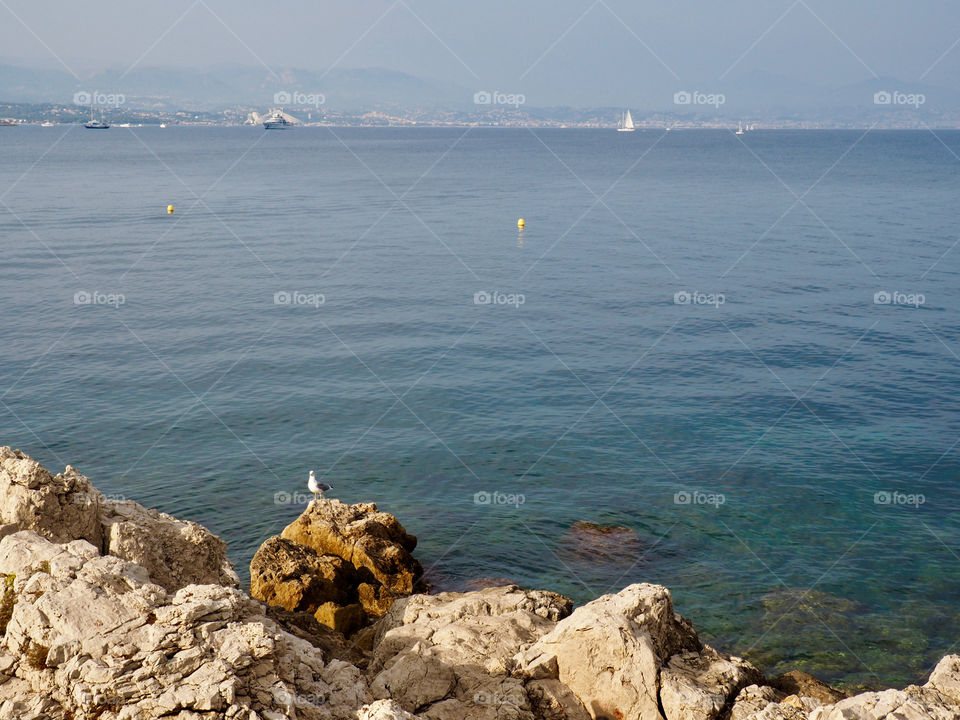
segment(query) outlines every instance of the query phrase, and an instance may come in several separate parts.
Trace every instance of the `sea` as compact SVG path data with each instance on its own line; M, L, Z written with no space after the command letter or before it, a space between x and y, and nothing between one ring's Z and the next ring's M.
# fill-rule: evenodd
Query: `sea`
M255 549L305 510L310 469L344 502L374 501L420 539L416 553L434 590L467 590L498 582L555 590L583 603L638 581L663 584L706 642L778 673L798 668L850 689L923 682L937 660L960 641L960 131L832 131L612 130L493 128L110 128L24 126L0 129L0 443L21 449L55 472L73 464L110 497L130 499L203 524L222 537L244 582Z

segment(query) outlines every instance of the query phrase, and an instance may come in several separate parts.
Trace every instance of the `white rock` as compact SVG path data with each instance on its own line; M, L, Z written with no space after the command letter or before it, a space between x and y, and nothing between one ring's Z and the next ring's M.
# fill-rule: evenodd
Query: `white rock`
M593 718L641 718L648 720L661 718L658 699L660 666L666 659L682 650L700 650L700 644L688 623L675 615L669 591L660 586L641 584L629 586L618 594L604 596L579 608L516 658L521 671L532 677L542 677L546 668L557 667L559 680L572 690Z
M363 706L358 713L358 720L416 720L417 716L410 713L403 709L395 700L378 700L368 705Z
M763 674L749 663L739 658L722 655L706 645L701 652L687 652L674 655L660 673L660 701L667 720L715 720L743 687L762 682Z

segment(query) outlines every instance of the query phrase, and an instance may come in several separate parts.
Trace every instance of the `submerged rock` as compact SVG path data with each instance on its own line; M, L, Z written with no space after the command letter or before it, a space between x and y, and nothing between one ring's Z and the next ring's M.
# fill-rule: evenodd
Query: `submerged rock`
M770 681L770 685L788 696L792 695L814 699L821 704L830 704L835 703L847 697L847 693L831 687L808 673L801 671L790 671Z
M643 544L638 534L633 529L623 526L609 526L587 521L575 522L560 543L560 553L568 559L594 563L617 562L636 562L643 556Z

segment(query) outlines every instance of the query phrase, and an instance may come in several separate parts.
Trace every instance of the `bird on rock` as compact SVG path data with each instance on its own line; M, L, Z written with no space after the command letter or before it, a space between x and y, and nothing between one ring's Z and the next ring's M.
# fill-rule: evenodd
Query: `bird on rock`
M311 470L309 474L308 484L308 488L314 495L314 499L315 501L321 498L324 491L332 489L330 485L317 481L313 470Z

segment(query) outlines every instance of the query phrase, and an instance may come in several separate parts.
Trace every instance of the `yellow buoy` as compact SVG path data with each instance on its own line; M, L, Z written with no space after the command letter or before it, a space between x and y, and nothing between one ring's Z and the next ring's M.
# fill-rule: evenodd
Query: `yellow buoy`
M169 214L173 214L174 212L174 207L172 204L167 206L167 213Z
M525 227L525 222L523 218L520 218L517 222L517 224L518 228L522 228Z

